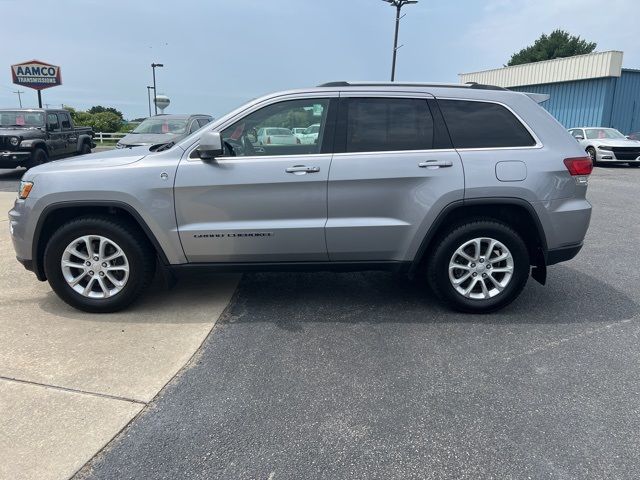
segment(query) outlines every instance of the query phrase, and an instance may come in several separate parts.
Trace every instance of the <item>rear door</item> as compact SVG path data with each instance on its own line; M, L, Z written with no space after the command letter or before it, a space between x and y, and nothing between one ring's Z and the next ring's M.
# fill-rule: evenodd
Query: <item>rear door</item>
M331 261L409 261L413 259L425 234L437 215L448 204L464 197L464 176L460 157L452 147L441 116L432 96L422 93L358 92L342 92L336 134L336 149L329 174L328 217L326 232L328 250Z
M202 161L192 149L179 164L175 184L175 203L180 239L189 262L249 262L254 263L300 261L324 261L328 259L324 230L327 217L327 182L331 157L332 138L335 123L332 112L336 106L330 96L337 97L337 93L311 97L292 96L256 106L243 116L219 127L227 154L214 160ZM299 122L322 123L321 141L316 144L263 145L258 142L258 131L274 128L290 128Z
M78 139L77 134L73 128L71 122L70 118L68 114L64 112L60 112L57 114L59 119L61 127L61 137L63 148L63 152L66 156L77 152L77 143Z

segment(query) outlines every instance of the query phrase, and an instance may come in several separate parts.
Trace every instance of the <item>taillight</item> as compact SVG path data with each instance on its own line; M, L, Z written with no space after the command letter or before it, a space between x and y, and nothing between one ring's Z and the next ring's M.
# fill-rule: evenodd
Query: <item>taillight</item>
M590 175L593 169L593 165L592 161L590 157L573 157L564 159L564 163L569 172L573 176L581 176Z
M271 138L269 137L267 137L266 143L269 144L271 144Z

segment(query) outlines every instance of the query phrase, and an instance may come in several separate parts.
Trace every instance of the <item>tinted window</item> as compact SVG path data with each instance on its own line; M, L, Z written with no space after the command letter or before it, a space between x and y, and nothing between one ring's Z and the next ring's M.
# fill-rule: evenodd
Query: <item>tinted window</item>
M206 118L202 118L198 119L198 122L201 127L205 125L210 122L210 120Z
M386 151L431 149L433 145L433 121L426 100L412 99L370 98L353 98L348 101L347 118L347 131L346 152Z
M314 154L319 153L322 144L324 127L326 121L329 103L329 99L312 99L284 101L267 106L251 113L221 132L225 148L225 154L231 156L280 155L291 155ZM300 139L294 136L291 129L298 125L308 125L319 124L319 133Z
M47 117L48 129L51 130L59 130L60 128L57 114L48 114Z
M453 100L439 100L438 102L450 133L455 148L486 148L532 146L536 143L532 136L520 121L506 108L498 104L482 102Z
M69 117L67 114L61 113L59 116L61 121L62 129L70 129L71 127L71 125Z

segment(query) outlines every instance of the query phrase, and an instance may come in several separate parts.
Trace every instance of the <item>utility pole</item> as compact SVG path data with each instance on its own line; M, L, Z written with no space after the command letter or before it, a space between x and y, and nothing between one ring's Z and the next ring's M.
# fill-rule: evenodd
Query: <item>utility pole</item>
M19 91L14 91L12 92L18 95L20 109L21 107L22 109L21 94L26 92L22 91L21 91L17 90Z
M156 101L157 93L155 73L155 68L158 67L164 67L164 65L159 63L152 63L151 65L153 73L153 81L154 97L154 101L155 115L157 115L157 108Z
M388 3L396 8L395 33L394 38L393 57L392 62L391 79L392 83L395 79L395 75L396 61L397 51L400 47L397 46L398 41L399 25L401 17L401 10L404 5L414 4L418 3L418 0L382 0L387 3Z

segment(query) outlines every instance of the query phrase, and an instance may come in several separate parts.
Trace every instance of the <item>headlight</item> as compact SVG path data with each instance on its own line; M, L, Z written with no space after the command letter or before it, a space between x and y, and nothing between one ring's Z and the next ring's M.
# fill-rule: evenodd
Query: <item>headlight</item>
M612 147L608 146L599 146L597 147L600 151L601 150L611 151L612 149Z
M20 184L18 195L20 199L26 199L29 195L31 191L33 186L33 182L27 181L21 181Z
M13 136L9 138L9 141L10 145L15 147L19 145L20 143L20 138L15 136Z
M120 142L119 142L114 146L119 149L124 148L124 144Z

